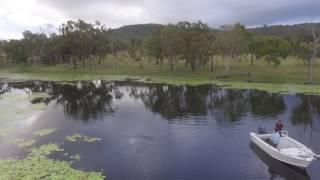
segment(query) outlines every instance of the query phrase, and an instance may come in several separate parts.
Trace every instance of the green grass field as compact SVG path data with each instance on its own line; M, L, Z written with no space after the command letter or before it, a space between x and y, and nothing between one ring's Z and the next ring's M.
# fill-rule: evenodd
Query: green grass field
M266 90L274 92L307 92L320 94L320 64L318 59L315 69L315 80L313 85L308 85L308 71L307 67L303 62L292 57L290 57L282 61L280 66L275 68L263 60L254 61L254 66L251 66L251 62L248 58L244 58L240 61L233 61L229 75L226 77L224 60L220 57L216 57L214 64L214 72L210 72L210 62L204 67L198 67L197 72L192 72L190 67L184 68L184 62L179 62L176 66L176 70L171 73L169 65L165 60L161 65L156 65L154 61L146 59L139 61L135 61L123 56L116 59L112 56L108 56L99 66L97 62L87 63L85 68L79 61L77 70L73 70L73 65L59 65L55 66L35 65L15 65L2 63L0 67L0 77L4 78L19 79L27 79L50 80L61 81L84 80L100 79L105 80L117 80L134 79L138 81L144 81L160 83L177 84L186 84L195 85L212 83L232 88L250 88Z

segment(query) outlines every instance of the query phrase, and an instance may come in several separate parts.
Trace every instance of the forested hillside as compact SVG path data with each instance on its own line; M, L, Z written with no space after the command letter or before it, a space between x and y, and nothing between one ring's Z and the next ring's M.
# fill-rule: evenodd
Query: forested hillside
M310 31L307 27L311 25L317 28L320 28L320 23L314 23L310 24L304 23L303 24L285 25L275 25L250 28L247 29L249 32L255 35L269 35L285 37L304 36L308 36ZM160 29L164 25L156 24L138 24L136 25L130 25L110 30L110 39L114 40L118 40L128 42L132 39L143 39L147 36Z
M138 39L142 40L146 37L150 35L154 32L160 29L164 25L154 24L139 24L135 25L130 25L124 26L116 29L112 29L109 31L110 35L109 33L110 40L117 41L129 42L132 39Z

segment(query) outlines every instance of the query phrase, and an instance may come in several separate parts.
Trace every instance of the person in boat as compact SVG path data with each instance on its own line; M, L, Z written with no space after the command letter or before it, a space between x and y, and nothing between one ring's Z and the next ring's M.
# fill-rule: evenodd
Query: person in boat
M277 120L279 121L275 124L274 132L276 133L282 131L282 130L284 126L285 125L283 125L281 120ZM281 133L280 134L281 136Z
M270 139L272 144L276 149L278 144L279 144L280 138L280 132L275 132L271 137Z
M275 125L274 132L270 139L273 146L276 148L279 143L281 135L281 132L284 126L285 125L283 125L281 120L278 120L276 124Z

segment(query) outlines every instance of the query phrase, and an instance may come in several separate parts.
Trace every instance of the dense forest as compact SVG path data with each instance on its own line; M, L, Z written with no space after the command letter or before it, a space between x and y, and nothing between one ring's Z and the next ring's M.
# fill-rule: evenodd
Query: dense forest
M214 61L217 56L224 58L225 70L226 75L230 72L230 68L235 61L240 61L243 57L250 57L252 67L257 59L266 60L270 66L277 68L281 62L289 56L294 56L304 62L308 66L310 83L314 80L314 66L318 53L320 37L320 24L304 24L288 26L267 26L249 29L239 23L231 25L225 25L218 28L213 28L200 21L195 23L185 22L180 22L176 24L163 25L153 24L146 24L125 26L117 29L109 29L104 25L97 21L93 23L89 23L82 20L74 21L70 20L60 25L57 32L49 35L27 31L23 31L23 38L18 40L4 40L0 41L0 47L1 57L7 62L18 64L24 63L29 64L42 64L53 66L60 64L70 64L76 70L80 63L84 67L88 64L94 63L99 64L109 55L116 57L122 54L126 54L134 61L139 61L143 58L151 59L150 63L154 63L158 65L166 61L170 66L170 71L175 71L177 62L183 62L185 67L195 71L201 67L210 66L211 73L214 68Z

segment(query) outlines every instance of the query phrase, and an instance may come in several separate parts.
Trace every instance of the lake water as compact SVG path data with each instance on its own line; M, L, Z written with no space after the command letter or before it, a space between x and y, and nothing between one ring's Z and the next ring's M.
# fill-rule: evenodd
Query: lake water
M283 179L287 180L320 179L320 161L315 161L304 171L290 167L271 158L250 142L249 131L256 131L259 126L265 127L271 132L277 119L282 120L289 135L311 148L316 152L320 154L320 96L295 94L274 94L262 91L250 90L223 89L211 85L195 86L174 86L158 84L148 84L129 82L106 82L96 81L60 83L35 81L20 82L9 83L7 89L9 93L21 91L44 92L48 93L50 97L33 99L32 103L44 102L51 104L46 110L42 112L26 125L22 123L33 131L46 128L56 128L56 132L36 139L36 146L50 142L59 142L65 151L81 155L81 160L73 164L73 167L87 171L101 171L110 180L172 179L176 180L211 179L227 180L232 179ZM0 137L0 158L23 156L25 151L8 145ZM102 140L92 143L71 143L65 141L65 136L78 133L93 137L98 137ZM63 159L63 156L55 155L57 159Z

